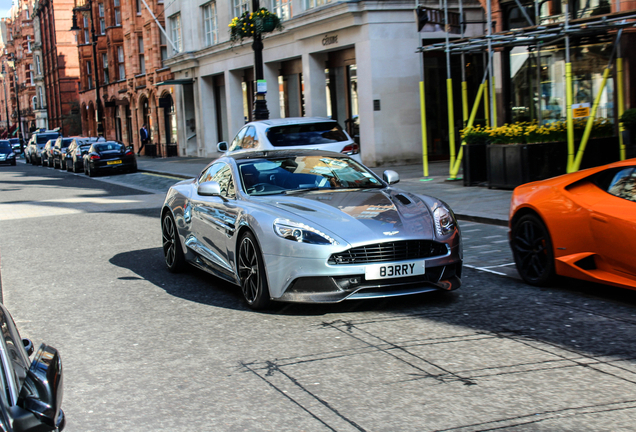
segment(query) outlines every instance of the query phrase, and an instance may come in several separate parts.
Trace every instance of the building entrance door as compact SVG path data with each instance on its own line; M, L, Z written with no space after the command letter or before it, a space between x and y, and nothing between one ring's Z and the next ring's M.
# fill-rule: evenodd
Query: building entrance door
M359 131L357 75L357 67L354 47L342 50L336 51L328 53L327 69L325 71L325 75L327 91L327 114L333 119L337 120L339 124L343 125L351 137L359 143Z

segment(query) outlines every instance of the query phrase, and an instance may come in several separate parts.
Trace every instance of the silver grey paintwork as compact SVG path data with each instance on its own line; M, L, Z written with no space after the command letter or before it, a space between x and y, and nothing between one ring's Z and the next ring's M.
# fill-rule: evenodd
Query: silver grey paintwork
M336 302L346 299L385 297L459 288L461 282L462 246L460 232L453 215L454 226L451 232L443 236L437 235L432 213L437 206L448 207L441 201L433 197L408 193L389 184L399 182L399 176L394 171L386 171L382 180L369 171L384 186L377 189L316 190L294 195L249 196L243 189L237 165L241 159L264 157L263 152L242 152L224 156L209 164L222 161L230 166L236 191L235 200L219 196L219 184L215 182L203 182L193 179L182 181L172 186L168 192L162 210L162 221L167 212L172 214L176 223L180 244L187 262L227 281L240 285L237 269L237 252L239 239L247 229L256 236L264 261L271 300L302 302ZM325 289L321 291L295 286L293 281L340 277L358 277L363 280L367 264L334 265L327 262L332 254L365 245L406 240L432 240L446 245L444 254L425 259L425 269L441 269L437 280L405 284L404 278L397 280L377 281L357 289L328 289L329 279L325 279ZM335 240L334 244L320 245L292 241L278 236L273 229L274 222L282 219L304 224L316 228ZM320 154L341 158L347 157L339 153L295 150L294 154ZM266 153L271 156L284 151Z

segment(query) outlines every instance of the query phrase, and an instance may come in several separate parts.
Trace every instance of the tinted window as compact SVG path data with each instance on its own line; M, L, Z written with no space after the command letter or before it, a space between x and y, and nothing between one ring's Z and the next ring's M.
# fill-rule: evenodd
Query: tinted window
M0 142L0 150L9 151L13 150L12 149L12 146L7 142Z
M36 140L38 144L46 144L47 141L51 140L55 140L60 135L56 133L45 133L43 134L39 134L36 136Z
M225 166L225 164L221 163L217 163L213 164L205 170L203 171L198 180L199 183L207 182L208 181L212 181L212 179L217 172Z
M636 202L636 169L633 167L629 167L621 170L616 173L612 179L607 190L611 194L620 198L621 198Z
M73 140L71 139L63 139L61 144L61 148L65 148L67 147L71 144Z
M94 147L95 151L99 152L110 151L122 151L124 148L124 146L118 143L111 142L107 142L107 143L94 144Z
M336 122L322 122L317 123L294 125L289 125L272 127L267 130L267 136L272 145L276 147L297 146L307 145L326 144L337 142L347 141L348 137Z

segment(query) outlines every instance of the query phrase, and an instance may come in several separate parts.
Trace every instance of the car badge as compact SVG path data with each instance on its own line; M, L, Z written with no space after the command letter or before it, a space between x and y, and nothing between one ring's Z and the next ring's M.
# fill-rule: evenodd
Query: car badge
M395 235L399 233L399 231L386 231L388 232L383 232L384 235L391 236Z

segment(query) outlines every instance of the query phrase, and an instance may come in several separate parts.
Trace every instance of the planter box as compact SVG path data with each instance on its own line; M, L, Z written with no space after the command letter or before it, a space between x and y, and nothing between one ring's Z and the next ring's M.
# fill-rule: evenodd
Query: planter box
M463 146L463 153L464 153L462 162L464 186L473 186L488 182L487 157L487 144L468 144Z
M568 151L566 142L555 142L551 143L525 144L492 144L487 147L488 188L512 189L524 183L545 179L567 173L567 163ZM589 139L581 164L580 169L584 169L609 163L619 160L620 156L617 137ZM575 148L578 148L579 143L575 141Z

